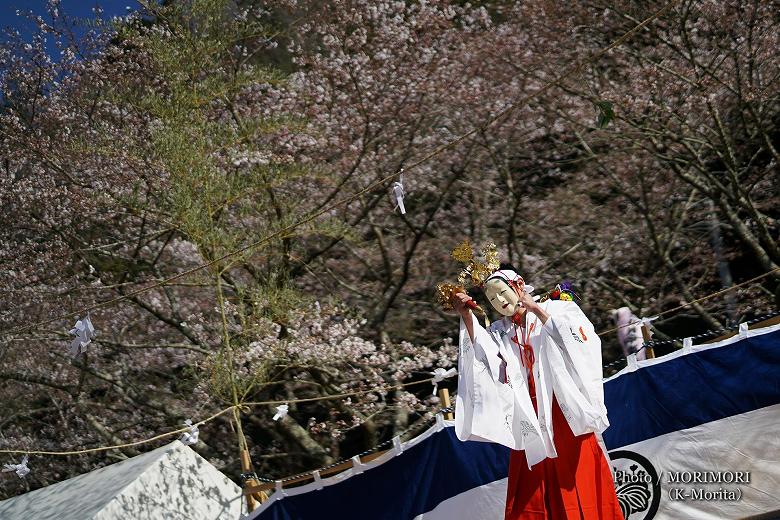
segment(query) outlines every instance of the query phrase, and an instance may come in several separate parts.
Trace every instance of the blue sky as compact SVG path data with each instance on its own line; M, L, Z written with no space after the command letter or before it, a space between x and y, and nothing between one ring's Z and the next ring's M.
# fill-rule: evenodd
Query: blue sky
M17 29L24 35L29 35L34 27L26 18L17 16L15 11L19 10L24 12L30 10L45 17L46 0L0 0L0 26L3 30L0 36L0 42L5 38L5 28L10 27ZM128 12L127 7L135 9L139 6L135 0L62 0L59 9L71 17L86 18L94 18L92 9L99 5L104 11L101 16L106 19L119 15L123 15Z

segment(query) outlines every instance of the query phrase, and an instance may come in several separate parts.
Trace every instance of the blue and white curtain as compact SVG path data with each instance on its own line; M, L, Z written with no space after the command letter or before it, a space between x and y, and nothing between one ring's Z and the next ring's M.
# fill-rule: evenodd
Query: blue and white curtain
M737 336L718 343L690 346L661 358L638 361L631 358L626 368L604 382L605 398L611 424L603 436L610 453L618 497L627 520L674 519L690 518L700 520L780 518L780 325L751 331L743 328ZM507 448L488 443L462 442L456 439L451 423L440 421L421 436L399 445L373 461L330 478L276 493L248 518L262 520L351 519L424 520L494 520L503 518L509 455Z

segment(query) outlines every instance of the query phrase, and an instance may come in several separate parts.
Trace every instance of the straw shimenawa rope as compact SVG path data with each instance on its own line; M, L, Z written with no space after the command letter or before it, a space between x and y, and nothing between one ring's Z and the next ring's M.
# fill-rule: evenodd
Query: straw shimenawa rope
M733 285L702 297L682 304L673 308L654 315L654 317L659 317L681 310L699 302L706 300L752 283L776 272L780 270L780 266L755 277L735 285ZM599 336L605 335L609 333L614 332L623 328L635 325L638 323L634 322L606 330L598 333Z
M238 405L231 406L193 424L193 426L199 426L210 422L223 415L236 409L252 406L288 404L321 401L344 398L378 392L384 392L432 382L436 379L432 377L414 382L392 385L359 391L307 398L284 400L254 401L243 402ZM189 431L192 427L188 426L149 438L116 445L66 451L51 451L16 449L0 449L0 453L13 454L64 456L84 454L132 447L162 439ZM665 315L687 307L696 302L702 301L725 293L729 291L756 281L780 269L779 267L763 274L741 283L705 296L661 313L657 316ZM608 368L625 360L619 359L607 364L602 368ZM621 326L597 334L601 335L618 330Z
M377 392L384 392L421 384L432 383L435 378L428 378L423 380L359 391L300 399L244 402L226 408L212 415L193 424L193 426L199 426L207 423L226 413L249 406L273 405L331 400ZM49 451L14 449L0 449L0 453L63 456L98 452L131 447L151 442L189 431L190 427L185 427L149 438L116 445L67 451ZM660 316L686 308L694 303L706 300L754 282L779 270L780 266L763 274L737 284L683 304L658 314ZM598 333L600 336L617 330L622 327L617 327ZM617 360L603 367L606 368L618 362Z
M295 403L300 403L338 399L378 392L383 393L408 387L433 382L434 378L428 378L422 380L394 385L389 385L372 389L308 398L281 400L275 400L251 402L243 402L237 405L233 405L219 411L204 419L182 428L157 435L153 437L120 444L75 450L61 451L28 450L22 449L0 449L0 453L37 455L66 456L99 452L132 447L190 431L192 426L200 426L212 421L225 414L251 406L272 405Z

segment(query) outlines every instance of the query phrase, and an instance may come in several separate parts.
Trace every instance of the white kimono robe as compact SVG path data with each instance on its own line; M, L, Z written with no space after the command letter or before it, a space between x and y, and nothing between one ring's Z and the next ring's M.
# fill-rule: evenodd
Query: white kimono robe
M522 364L520 346L510 340L517 334L521 345L522 341L516 326L509 317L494 322L486 331L472 314L474 338L472 343L462 318L460 324L458 379L455 424L458 439L495 442L515 450L525 450L529 468L547 457L557 457L553 442L552 405L554 394L574 435L581 435L590 432L600 433L609 426L603 397L601 343L592 325L573 301L548 300L540 304L550 317L545 324L530 311L526 313L527 342L532 346L534 355L533 375L535 383L538 419L530 399L526 371ZM502 382L501 357L506 361L506 383Z

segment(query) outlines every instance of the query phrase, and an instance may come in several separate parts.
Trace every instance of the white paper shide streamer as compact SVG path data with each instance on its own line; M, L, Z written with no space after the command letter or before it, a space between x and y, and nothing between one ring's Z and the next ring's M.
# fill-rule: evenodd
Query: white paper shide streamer
M438 388L438 383L446 379L457 375L457 369L453 367L447 370L441 368L437 368L430 374L434 376L432 381L433 387L433 391L432 396L436 396Z
M399 176L399 181L394 182L392 186L393 196L395 203L394 209L396 208L400 209L400 212L403 216L406 212L404 204L404 197L403 174L403 170Z
M68 332L75 336L71 343L69 352L72 357L76 357L86 352L87 347L95 336L95 330L90 318L89 313L87 316L81 320L77 321L73 329Z
M186 445L192 445L198 443L199 431L198 426L193 424L191 419L187 419L184 424L189 427L189 432L184 432L180 438L180 441Z
M289 409L289 405L287 404L283 404L281 405L276 407L276 413L273 417L274 422L275 421L279 421L280 420L288 414Z
M1 472L15 472L18 477L22 478L29 474L30 470L27 465L29 456L25 455L22 460L20 464L5 464Z

